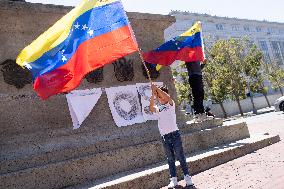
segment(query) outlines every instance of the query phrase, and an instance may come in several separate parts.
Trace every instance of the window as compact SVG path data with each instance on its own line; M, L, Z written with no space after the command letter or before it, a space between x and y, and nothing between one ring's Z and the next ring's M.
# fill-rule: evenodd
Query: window
M279 41L271 41L271 43L270 41L273 53L275 60L279 63L277 64L282 64L284 63L283 54L282 54L284 51L283 49L282 51L281 44Z
M250 31L250 30L249 26L244 26L244 30L248 32Z
M259 41L260 48L264 55L264 59L266 63L269 63L271 61L269 53L268 46L266 42L267 41Z
M260 41L260 46L262 50L268 51L268 47L266 41Z
M260 27L256 27L256 31L259 32L261 32L262 29Z
M281 44L282 58L284 54L284 41L282 41Z
M239 30L239 26L237 25L233 25L232 28L233 31L238 31Z
M216 24L216 29L219 30L224 30L224 28L222 24Z

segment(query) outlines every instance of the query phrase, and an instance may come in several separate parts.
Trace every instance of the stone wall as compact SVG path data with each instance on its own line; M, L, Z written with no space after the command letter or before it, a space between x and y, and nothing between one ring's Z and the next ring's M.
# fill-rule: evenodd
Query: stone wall
M231 102L227 102L223 103L225 111L226 111L228 117L240 114L240 112L236 101L229 101ZM264 96L260 96L262 97L255 97L253 98L255 106L256 109L258 110L263 108L267 108L268 106L267 102ZM246 98L248 99L241 100L240 102L242 109L244 113L252 112L253 111L253 107L250 98ZM224 117L223 112L219 104L213 104L211 107L211 111L218 117ZM273 106L276 100L282 96L280 93L275 93L277 94L268 95L268 100L271 106Z
M45 130L65 128L72 130L72 125L66 100L65 95L57 95L46 101L41 101L34 92L31 84L26 86L22 89L18 89L4 82L3 74L0 71L0 138L8 137L19 134L45 131ZM0 34L0 62L10 59L15 59L21 50L39 35L46 30L71 9L72 7L36 4L21 2L0 1L0 17L1 21ZM123 128L117 128L113 120L107 101L105 92L90 115L81 127L81 131L86 130L90 130L96 134L93 135L103 137L128 135L132 133L152 133L159 134L155 122L148 122ZM164 41L163 34L164 30L176 20L172 16L167 16L136 13L127 13L128 15L140 46L144 50L149 50L155 48ZM81 89L90 88L118 86L128 85L149 81L142 75L141 62L137 53L126 58L134 61L134 79L129 82L120 82L115 78L113 65L108 65L104 67L104 78L102 82L97 84L91 84L84 80L79 88ZM174 86L172 80L171 72L169 68L163 68L157 81L162 81L168 85L173 97L176 98ZM178 113L178 121L182 120L182 116Z

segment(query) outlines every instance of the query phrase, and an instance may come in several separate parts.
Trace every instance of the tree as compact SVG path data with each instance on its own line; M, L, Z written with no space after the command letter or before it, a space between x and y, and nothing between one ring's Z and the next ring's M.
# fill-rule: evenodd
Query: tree
M220 40L216 42L212 46L209 51L209 55L213 62L216 67L217 78L220 78L217 83L223 83L227 86L221 86L216 88L222 89L228 93L228 97L232 99L237 101L238 105L241 115L244 115L240 103L241 99L245 98L245 93L246 81L243 76L244 64L244 57L245 48L243 40L230 39L228 40Z
M268 87L264 86L264 85L263 83L263 87L261 92L264 96L269 107L271 107L271 105L269 101L267 96L269 89Z
M184 70L186 69L185 64L179 64L177 67L172 69L172 73L175 78L175 85L177 92L178 104L180 105L184 102L188 103L189 99L190 101L189 97L191 89L188 80L188 75L186 71Z
M253 113L257 113L253 99L253 94L256 93L263 93L267 101L269 106L270 106L269 102L266 96L267 92L265 93L264 83L265 75L263 74L264 66L263 57L263 53L259 50L255 44L253 44L249 49L247 54L245 58L245 76L247 80L247 85L250 96L249 94L253 107Z
M284 87L284 70L276 63L278 62L272 61L271 64L267 64L266 67L266 71L268 75L268 78L271 84L273 89L279 89L282 95L283 95L283 92L282 87Z
M236 100L240 111L241 115L243 115L242 107L239 101L246 98L246 89L249 89L250 92L258 92L263 91L264 87L263 84L264 78L261 70L263 63L263 56L260 50L251 42L247 38L237 39L232 38L227 40L220 40L215 42L210 49L206 49L206 53L209 61L213 66L206 69L207 82L211 87L211 93L215 100L220 103L224 101L227 97L233 100ZM254 105L252 95L250 95L252 104L254 108Z
M211 97L214 102L220 104L224 117L227 118L227 114L224 107L223 102L227 99L228 93L229 92L227 87L228 85L228 81L226 75L226 70L218 65L218 62L214 61L211 56L208 56L207 63L206 61L206 66L203 73L204 73L204 82L206 86L207 84L206 91L207 95Z

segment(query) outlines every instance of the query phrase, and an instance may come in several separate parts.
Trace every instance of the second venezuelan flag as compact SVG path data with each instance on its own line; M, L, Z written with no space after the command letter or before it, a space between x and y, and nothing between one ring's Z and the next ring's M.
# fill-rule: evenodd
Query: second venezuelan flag
M155 67L159 68L160 66L159 65L165 66L169 66L170 65L176 60L186 61L187 62L204 61L205 58L203 48L203 43L201 31L201 22L197 22L187 31L182 34L163 44L161 46L154 50L144 53L143 52L143 57L146 62L153 64L159 64Z

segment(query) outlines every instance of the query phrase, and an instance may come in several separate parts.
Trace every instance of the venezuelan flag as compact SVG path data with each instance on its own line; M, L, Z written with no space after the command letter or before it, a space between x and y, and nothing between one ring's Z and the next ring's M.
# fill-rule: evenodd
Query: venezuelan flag
M143 52L143 57L146 62L153 64L155 64L156 69L158 70L163 66L167 66L171 65L174 61L179 60L188 62L203 61L204 61L205 58L203 48L203 43L201 31L201 22L197 22L187 31L180 35L169 41L168 41L156 49L155 50L144 53Z
M34 81L34 89L42 99L46 99L51 96L56 94L70 91L77 87L86 74L92 71L138 50L138 46L134 36L127 17L121 2L117 0L83 0L79 5L58 21L50 28L28 46L22 50L17 59L17 63L21 66L27 68L32 74Z

